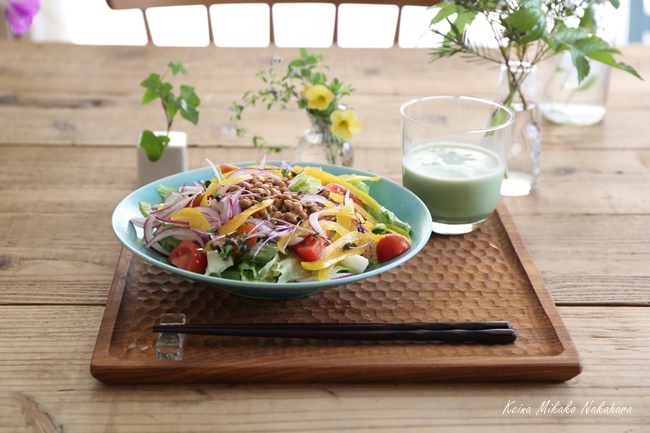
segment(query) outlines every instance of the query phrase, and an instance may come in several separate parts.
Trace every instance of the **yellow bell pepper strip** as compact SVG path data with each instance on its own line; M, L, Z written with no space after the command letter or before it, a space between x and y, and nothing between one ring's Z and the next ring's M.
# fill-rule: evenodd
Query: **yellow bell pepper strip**
M264 209L270 206L275 201L272 199L266 199L265 201L259 202L242 212L235 216L231 219L218 230L218 235L224 235L233 232L243 224L249 217L255 213Z
M363 218L362 223L368 223L367 225L371 227L371 228L375 226L377 222L363 206L351 200L353 203L355 209ZM344 200L344 196L341 194L330 192L328 197L333 202L341 204Z
M343 236L352 231L338 223L333 221L323 220L318 222L324 231L331 231L336 232L339 236Z
M350 182L344 180L339 177L321 170L310 167L305 167L303 171L305 174L318 179L325 185L332 183L336 183L341 185L350 190L354 194L367 206L373 209L379 209L380 207L379 203L366 193L362 191Z
M208 199L210 196L214 196L219 187L236 183L247 180L252 179L252 175L248 174L246 175L238 176L234 178L223 178L222 182L218 182L216 178L213 178L209 186L207 187L200 204L202 206L208 206L209 204Z
M345 175L341 175L337 176L341 179L342 179L351 183L356 183L366 181L379 181L382 179L378 176L365 176L353 174L346 175L344 174Z
M313 262L301 262L302 268L312 271L318 271L331 266L342 260L347 256L359 254L365 247L368 242L377 242L385 236L371 233L371 232L362 233L357 231L353 231L343 236L333 243L324 249L321 259ZM357 247L349 246L353 244L357 245Z
M180 210L171 217L172 220L179 221L184 221L189 222L190 228L198 230L203 232L207 232L211 228L211 224L203 214L199 210L192 208L183 208Z
M253 177L253 176L249 174L244 174L246 175L239 176L232 178L224 178L222 182L219 185L221 186L228 185L240 182L254 178Z
M319 271L330 267L334 265L349 256L354 255L360 254L362 250L359 248L353 248L333 254L330 258L324 260L320 260L313 262L301 262L302 268L312 271Z
M360 214L363 219L363 222L373 227L377 224L376 220L364 207L355 202L353 202L355 210Z
M343 207L340 212L336 215L336 222L347 228L348 230L352 231L357 229L357 223L361 222L354 210L353 200L349 200Z
M318 271L318 280L321 281L326 281L330 279L330 274L334 265L331 266Z
M312 233L312 229L305 227L309 224L305 220L299 227L298 225L296 229L290 233L279 238L277 242L278 249L281 253L286 254L286 249L290 241L291 241L297 237Z
M213 177L210 184L206 189L200 203L201 206L208 206L208 197L210 196L214 196L214 194L220 186L218 181L216 177Z
M339 204L343 203L344 199L344 195L333 192L329 192L328 197L332 202Z
M386 223L385 225L388 230L395 233L402 235L407 241L411 246L411 239L409 233L408 233L404 230L392 224Z

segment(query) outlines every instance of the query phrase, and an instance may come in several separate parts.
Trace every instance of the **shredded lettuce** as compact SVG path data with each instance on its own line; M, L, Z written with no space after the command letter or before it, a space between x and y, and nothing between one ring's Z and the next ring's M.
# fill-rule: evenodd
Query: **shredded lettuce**
M355 274L359 274L364 272L368 266L369 261L366 257L359 255L353 255L346 257L335 265L332 270L334 274L342 272L349 272Z
M218 251L206 251L207 263L207 267L205 275L214 276L220 277L223 272L234 264L233 260L231 256L224 259Z
M312 275L312 272L305 269L301 266L302 259L296 254L289 254L289 255L280 260L270 262L267 265L270 273L276 278L278 283L285 283L302 279L307 278Z
M379 209L368 209L368 211L380 224L382 223L386 225L386 227L390 227L390 225L402 230L408 234L412 231L409 224L400 220L393 212L381 205Z
M328 274L328 278L331 279L336 278L337 274L360 274L366 271L370 263L370 260L363 256L359 255L351 255L353 256L348 256L343 259L330 268ZM317 273L311 274L313 275Z
M305 270L301 265L301 260L297 255L293 254L285 255L278 252L272 259L262 266L256 265L250 262L243 262L238 265L241 280L246 281L271 282L286 283L306 278L312 275L312 272Z
M302 173L300 173L295 177L291 180L288 186L289 190L293 192L298 192L305 191L310 193L314 193L320 190L323 186L320 180Z
M164 238L159 241L159 245L167 251L171 252L181 241L172 237L168 237Z
M175 192L177 192L177 190L178 189L169 187L162 185L160 185L157 189L157 193L159 194L163 201L167 199L168 196Z
M145 218L149 216L149 215L152 211L153 210L151 204L147 202L140 201L139 204L139 209L141 213Z
M279 250L277 244L266 243L258 242L242 257L243 261L250 262L257 265L264 265L273 259L277 255Z
M354 184L358 189L367 194L369 194L370 188L370 186L363 182L358 182Z

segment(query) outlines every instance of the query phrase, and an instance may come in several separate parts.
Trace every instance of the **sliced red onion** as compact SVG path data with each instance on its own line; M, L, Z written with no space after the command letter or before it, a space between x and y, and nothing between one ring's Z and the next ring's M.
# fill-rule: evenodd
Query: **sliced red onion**
M310 230L305 228L298 225L286 223L284 220L276 220L282 222L285 224L273 232L269 235L275 239L279 238L283 236L290 236L289 241L286 245L291 246L301 242L307 236L316 234ZM305 236L301 235L294 236L297 231L299 230L305 234Z
M189 221L177 220L170 219L166 218L161 218L157 216L156 215L156 220L162 223L172 224L175 225L185 227L189 227L190 224Z
M170 254L170 252L161 247L158 243L151 245L149 248L158 253L166 257Z
M215 192L216 195L223 196L227 194L230 187L231 186L235 184L229 184L227 185L223 185L219 186L217 190Z
M306 237L299 236L295 236L294 238L293 236L287 244L289 246L293 246L303 241Z
M176 203L170 207L166 207L160 210L153 211L150 215L155 216L162 218L167 218L175 214L181 209L185 207L192 201L192 197L188 197Z
M133 217L130 221L135 227L142 228L144 227L144 223L146 219L145 217Z
M149 216L149 217L145 219L143 227L144 233L143 232L144 241L148 243L153 237L154 236L153 232L154 228L160 225L160 224L156 219L154 216Z
M230 200L226 199L227 200L221 200L218 204L217 206L221 216L221 220L224 221L229 221L232 217L232 208Z
M195 209L199 211L210 221L218 220L221 221L221 218L218 212L212 208L207 206L198 206L193 209Z
M264 169L265 165L267 160L268 154L265 154L261 161L260 161L259 165L259 169Z
M350 198L350 190L348 189L346 189L346 192L344 196L343 204L346 204Z
M221 183L223 179L223 177L219 170L216 167L207 157L206 160L210 167L212 168L216 178L219 183Z
M239 199L243 191L244 190L240 190L235 194L230 197L232 214L231 218L240 213L242 212L241 207L239 203Z
M167 197L163 202L166 208L172 206L187 197L183 194L177 191L173 191L175 192L170 193Z
M202 186L196 185L186 186L188 185L184 185L178 189L181 194L187 194L194 195L201 192L205 188Z
M210 207L216 210L219 202L213 197L208 197L207 199L208 207Z
M282 171L291 172L293 168L291 165L284 161L283 160L280 166L280 170Z
M205 239L209 239L212 235L210 233L201 231L196 229L189 229L191 230L201 238L201 241L199 242L202 247L205 245Z
M330 204L334 206L337 206L327 198L319 194L304 194L300 199L301 204L306 204L309 202L313 202L325 204Z
M249 174L256 176L256 177L261 176L265 176L281 182L283 181L282 179L269 171L263 169L257 168L242 168L230 174L229 178L233 178Z
M195 241L201 244L205 244L204 243L201 236L191 229L187 228L172 228L165 230L163 230L156 234L146 245L147 247L151 247L158 243L162 239L169 237L172 237L179 240L188 240Z
M311 226L316 232L320 236L324 238L327 238L326 232L323 230L318 221L320 221L318 219L322 211L318 211L313 213L309 215L309 222Z

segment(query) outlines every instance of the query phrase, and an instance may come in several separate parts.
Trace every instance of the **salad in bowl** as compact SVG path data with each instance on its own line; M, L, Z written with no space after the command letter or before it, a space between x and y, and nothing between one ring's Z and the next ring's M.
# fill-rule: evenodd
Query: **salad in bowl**
M233 293L256 297L281 298L307 295L336 284L342 284L379 273L406 261L424 246L430 233L430 217L423 203L412 194L398 185L380 177L348 168L263 162L253 164L223 164L198 171L179 174L144 187L148 194L135 192L117 207L113 220L115 234L127 248L148 262L193 279L214 284ZM386 206L375 197L378 190L387 193L391 203ZM399 209L391 209L397 202ZM123 217L127 214L126 228Z

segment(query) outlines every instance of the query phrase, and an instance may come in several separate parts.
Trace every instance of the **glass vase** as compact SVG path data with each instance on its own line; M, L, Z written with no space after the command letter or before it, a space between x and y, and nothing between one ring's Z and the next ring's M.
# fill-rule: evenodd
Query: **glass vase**
M542 80L542 85L540 99L540 107L543 117L556 124L564 125L585 126L596 124L603 120L606 114L606 106L611 67L603 63L593 60L589 60L590 72L580 83L577 71L572 62L571 53L567 51L540 64L540 73ZM594 26L592 30L595 34L611 43L613 39L605 30L604 22L608 2L602 1L591 4Z
M322 163L345 166L352 166L354 161L354 150L353 145L350 141L346 141L332 133L328 122L316 116L309 115L312 126L304 132L299 141L296 148L296 159L301 162Z
M506 65L502 65L498 94L498 100L513 110L515 114L515 126L513 139L506 156L506 173L502 185L501 194L505 196L518 196L527 195L538 187L540 171L541 135L541 115L537 97L536 66L520 62L510 62Z

